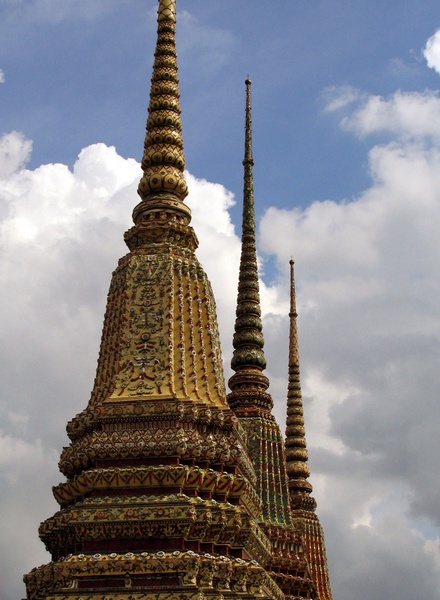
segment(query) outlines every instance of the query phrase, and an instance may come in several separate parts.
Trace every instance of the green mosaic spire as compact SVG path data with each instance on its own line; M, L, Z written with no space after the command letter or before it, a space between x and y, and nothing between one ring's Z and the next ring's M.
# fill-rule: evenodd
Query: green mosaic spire
M250 79L246 79L245 149L243 162L244 170L243 209L242 224L242 244L239 277L235 329L233 340L234 349L231 366L235 373L229 380L229 387L233 393L230 402L235 410L240 402L239 398L234 396L234 392L259 391L260 395L256 401L259 406L270 410L273 404L269 395L265 393L269 384L267 377L263 374L266 364L263 347L264 343L262 327L256 246L253 171L254 161L252 155L252 132Z

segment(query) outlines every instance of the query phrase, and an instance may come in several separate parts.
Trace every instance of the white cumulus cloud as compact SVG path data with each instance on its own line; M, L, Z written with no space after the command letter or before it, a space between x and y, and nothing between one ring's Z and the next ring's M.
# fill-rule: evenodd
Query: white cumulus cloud
M0 179L8 177L25 165L30 155L32 147L32 142L25 139L23 135L14 131L0 137Z
M361 91L351 86L346 85L344 86L329 86L324 89L322 96L325 103L325 110L328 112L332 112L346 107L359 100L362 96Z
M352 89L334 87L323 96L326 101L325 109L329 112L345 109L341 122L341 126L362 138L372 134L383 133L391 134L400 138L408 138L439 141L440 135L440 97L438 93L430 90L423 92L409 92L397 91L389 97L385 97L377 95L368 95Z
M440 73L440 29L438 29L427 41L426 45L423 52L425 58L427 62L428 67L432 68L438 73Z

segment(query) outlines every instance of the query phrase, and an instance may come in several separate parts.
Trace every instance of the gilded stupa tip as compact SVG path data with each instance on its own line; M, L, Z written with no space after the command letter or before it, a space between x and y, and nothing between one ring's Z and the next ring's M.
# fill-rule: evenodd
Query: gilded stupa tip
M185 216L188 223L190 219L190 209L182 202L189 192L183 174L185 163L183 148L178 70L175 34L176 14L176 0L160 0L158 7L157 26L157 39L150 92L150 98L142 164L143 175L138 186L138 192L142 202L134 209L133 216L135 225L144 220L147 213L163 209Z

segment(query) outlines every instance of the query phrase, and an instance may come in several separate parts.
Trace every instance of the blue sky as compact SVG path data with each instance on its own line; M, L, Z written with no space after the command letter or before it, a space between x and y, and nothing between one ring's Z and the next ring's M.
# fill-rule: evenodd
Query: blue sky
M283 429L287 363L288 259L295 256L302 377L312 481L325 531L334 599L440 600L439 426L440 292L440 97L438 93L440 66L440 16L437 2L254 0L179 0L178 45L184 137L193 224L200 240L199 257L214 285L227 375L229 370L240 240L244 107L244 78L252 77L255 186L262 274L261 289L268 370L277 417ZM144 136L156 26L154 0L0 0L0 306L5 318L0 348L0 378L4 392L0 405L0 553L0 589L5 600L24 596L21 574L49 559L37 537L38 523L56 511L50 488L62 479L57 467L67 421L86 406L93 380L110 273L125 250L121 235L130 225Z
M353 1L308 2L284 0L272 7L267 1L182 2L180 9L185 12L179 37L182 103L187 165L194 174L222 183L239 194L242 186L240 169L244 78L249 74L253 80L254 128L258 210L271 203L275 190L284 189L276 200L278 205L307 204L316 198L349 198L369 185L365 164L366 145L340 131L334 118L323 112L323 95L328 87L348 85L371 93L387 96L397 89L418 90L436 87L438 76L427 67L421 53L434 28L438 5L428 0L399 2ZM2 90L1 129L23 131L35 142L30 166L60 161L71 166L81 148L97 140L115 146L123 156L139 158L142 147L146 100L149 88L149 71L155 37L155 24L150 14L156 3L136 0L98 2L73 4L66 0L59 2L7 2L0 5L2 47L0 55L6 82Z

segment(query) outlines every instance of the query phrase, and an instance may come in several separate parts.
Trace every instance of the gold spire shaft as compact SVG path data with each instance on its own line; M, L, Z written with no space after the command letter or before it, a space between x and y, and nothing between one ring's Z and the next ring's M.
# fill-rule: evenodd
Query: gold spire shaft
M143 201L134 210L133 217L135 224L145 219L145 213L164 208L186 215L189 223L190 209L182 203L188 192L183 175L185 164L183 148L178 70L175 36L176 10L176 0L160 0L158 8L158 21L157 38L148 111L147 130L142 161L143 174L137 191Z

